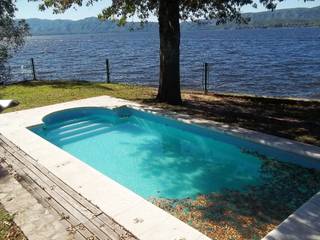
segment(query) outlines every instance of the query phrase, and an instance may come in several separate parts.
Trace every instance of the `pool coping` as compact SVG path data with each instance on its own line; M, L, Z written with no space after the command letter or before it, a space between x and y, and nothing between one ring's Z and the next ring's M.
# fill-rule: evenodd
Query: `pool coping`
M28 130L27 127L34 126L42 123L42 118L47 115L53 112L78 107L96 107L115 108L125 106L166 116L187 123L197 124L230 134L252 141L279 149L313 158L320 161L320 148L318 147L246 129L235 127L225 124L203 119L195 118L189 115L177 113L158 108L148 106L125 100L106 96L101 96L31 109L2 114L0 116L0 132L9 140L32 157L76 191L98 206L104 212L140 239L167 239L178 240L183 239L187 240L210 239L195 229L152 204L138 195L94 169L70 154L50 143L34 133Z

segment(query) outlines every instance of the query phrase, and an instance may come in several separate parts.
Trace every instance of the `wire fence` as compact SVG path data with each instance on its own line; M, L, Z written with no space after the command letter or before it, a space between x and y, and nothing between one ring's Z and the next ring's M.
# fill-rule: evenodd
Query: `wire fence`
M134 58L119 62L115 60L105 59L93 64L79 63L79 61L74 63L66 62L56 59L50 60L50 64L44 64L36 60L38 59L31 58L31 59L24 61L19 64L9 65L6 68L8 71L7 77L1 81L6 84L10 84L20 82L36 80L56 81L60 80L71 81L107 82L137 84L155 86L158 84L159 76L159 66L158 62L144 66L134 67ZM185 89L202 90L206 93L214 89L214 79L215 77L213 65L212 63L205 63L197 62L192 67L181 65L181 86Z
M202 91L205 93L222 93L251 94L260 96L281 97L291 97L315 99L320 99L319 70L312 71L309 76L292 75L290 70L281 71L282 77L277 73L264 68L233 67L216 62L202 62L200 61L188 62L182 59L181 64L181 88L185 90L191 90ZM27 59L24 58L15 63L7 64L5 68L6 74L0 74L0 83L9 84L24 81L36 80L55 81L77 81L121 83L137 85L158 86L159 78L159 63L157 59L138 59L128 57L126 59L115 57L108 59L93 57L88 56L88 59L78 58L69 56L64 59L55 58L49 59L41 59L40 57Z
M1 63L0 61L0 84L3 84L10 81L11 79L11 72L10 65L9 65L6 63Z

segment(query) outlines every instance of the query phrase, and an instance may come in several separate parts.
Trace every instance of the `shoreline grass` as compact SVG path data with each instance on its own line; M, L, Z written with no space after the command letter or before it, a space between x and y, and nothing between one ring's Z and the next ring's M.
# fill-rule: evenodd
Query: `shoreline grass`
M189 114L193 116L224 123L286 138L314 145L320 146L320 123L316 120L320 118L320 101L307 101L296 99L290 99L274 98L232 94L214 94L204 95L200 92L194 91L183 91L182 95L184 102L182 106L174 106L158 103L154 100L156 95L156 89L151 87L124 84L59 81L32 81L0 87L0 99L16 99L21 103L18 106L7 110L5 112L15 111L54 104L69 101L104 95L125 99L163 108L177 112Z

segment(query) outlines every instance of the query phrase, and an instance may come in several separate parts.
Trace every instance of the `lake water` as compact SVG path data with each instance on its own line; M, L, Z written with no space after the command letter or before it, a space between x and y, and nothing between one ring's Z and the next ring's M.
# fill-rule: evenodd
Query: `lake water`
M320 98L320 28L278 28L274 29L215 30L209 31L191 31L182 33L181 54L181 80L184 88L203 89L203 62L209 62L209 82L211 91L226 92L248 93L260 95ZM109 58L111 69L111 81L118 82L152 85L157 85L159 76L159 40L157 32L129 32L127 33L116 33L73 35L45 36L35 36L28 39L25 46L10 62L14 80L27 80L32 78L30 70L30 57L34 58L38 79L54 80L58 79L73 80L105 81L105 59Z

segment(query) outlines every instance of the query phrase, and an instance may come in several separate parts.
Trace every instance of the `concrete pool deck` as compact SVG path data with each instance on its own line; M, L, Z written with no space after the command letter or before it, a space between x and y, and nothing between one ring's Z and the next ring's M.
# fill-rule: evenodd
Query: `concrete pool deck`
M265 237L261 240L320 240L320 193L318 193L297 210L284 221L275 229L272 231Z
M263 144L287 151L314 158L316 161L320 161L320 148L260 133L254 131L231 127L231 126L201 119L196 119L191 116L169 112L161 109L156 109L131 102L106 96L98 97L63 103L32 109L9 113L0 115L0 133L7 139L35 160L41 166L48 170L74 190L96 205L109 216L133 234L140 239L167 239L178 240L183 239L187 240L210 239L193 228L177 219L106 176L105 176L76 158L30 131L26 128L43 123L41 118L53 112L70 108L81 107L102 107L113 108L123 106L128 106L158 113L189 123L193 123L212 128ZM284 238L269 238L272 239L286 239ZM320 206L320 201L318 197L317 201ZM320 223L319 214L317 219Z

